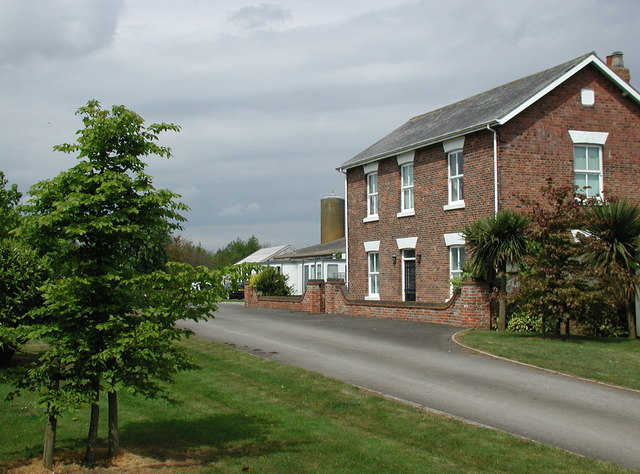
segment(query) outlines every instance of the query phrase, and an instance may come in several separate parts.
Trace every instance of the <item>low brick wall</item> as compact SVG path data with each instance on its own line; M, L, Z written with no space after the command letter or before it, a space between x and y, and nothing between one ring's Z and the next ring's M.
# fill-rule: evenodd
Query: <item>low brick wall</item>
M245 306L315 313L347 314L348 315L426 321L465 327L490 328L491 323L490 292L486 285L473 282L465 283L448 303L400 302L353 300L348 297L342 280L309 280L305 295L288 297L268 297L258 296L254 288L245 286Z

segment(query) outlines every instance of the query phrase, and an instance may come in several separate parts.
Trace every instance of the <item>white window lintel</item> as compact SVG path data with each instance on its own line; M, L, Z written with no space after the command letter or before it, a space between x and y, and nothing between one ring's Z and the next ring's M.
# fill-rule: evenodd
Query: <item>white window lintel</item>
M364 246L365 252L378 252L380 247L380 241L378 240L376 241L366 241L364 242Z
M401 166L409 163L413 163L415 155L415 151L412 151L408 152L397 155L397 161L399 166Z
M379 162L373 162L375 163L371 163L363 165L363 169L365 174L369 174L373 172L378 172Z
M458 246L465 245L466 242L464 237L463 234L459 233L447 233L449 234L444 234L445 245L448 247L453 246Z
M607 132L599 132L583 131L569 130L569 134L573 142L579 144L591 144L604 145L608 137L609 133Z
M463 136L452 139L443 142L443 148L445 153L448 153L455 150L460 150L464 147L465 137Z

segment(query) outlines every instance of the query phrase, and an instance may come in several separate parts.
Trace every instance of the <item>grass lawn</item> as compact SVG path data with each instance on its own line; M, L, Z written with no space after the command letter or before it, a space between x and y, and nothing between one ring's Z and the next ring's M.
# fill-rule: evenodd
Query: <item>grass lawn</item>
M501 332L484 330L472 330L457 336L458 341L464 344L493 354L546 368L635 389L640 390L640 340L631 340L624 338L595 338L575 336L565 339L522 333Z
M544 445L525 441L498 431L475 427L383 399L346 384L306 371L255 357L230 347L193 339L188 343L203 370L180 374L172 391L181 403L174 406L161 402L121 396L121 439L124 450L149 460L143 468L176 472L240 472L244 469L259 472L438 472L625 472L615 465L583 458ZM40 456L43 422L30 397L0 404L0 472L18 464L16 460ZM65 414L59 423L57 453L69 448L81 451L87 428L87 411ZM9 387L0 385L0 397L4 397ZM100 435L104 438L107 428L102 425Z

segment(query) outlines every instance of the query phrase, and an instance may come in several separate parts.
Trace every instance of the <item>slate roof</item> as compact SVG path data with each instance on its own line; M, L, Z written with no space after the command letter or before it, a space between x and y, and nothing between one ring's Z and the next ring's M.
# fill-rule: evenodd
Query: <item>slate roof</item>
M345 253L346 251L346 238L341 238L333 241L315 245L299 249L293 252L279 255L273 258L278 260L283 259L294 259L318 257L327 256L331 256L338 252Z
M606 73L610 72L601 60L592 52L538 73L514 81L455 103L413 118L380 140L341 165L338 169L342 171L357 166L392 156L424 146L485 128L489 125L501 124L506 122L505 118L533 99L572 70L583 63L583 67L592 62ZM628 84L618 84L626 89Z

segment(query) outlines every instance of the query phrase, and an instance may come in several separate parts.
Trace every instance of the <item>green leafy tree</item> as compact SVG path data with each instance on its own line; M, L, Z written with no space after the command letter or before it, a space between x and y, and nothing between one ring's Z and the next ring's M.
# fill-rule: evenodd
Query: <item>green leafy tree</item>
M45 466L51 465L57 418L66 408L90 405L91 415L85 454L86 464L94 463L99 417L99 398L103 390L109 393L110 453L119 451L117 427L117 390L124 389L152 397L161 393L157 380L168 381L173 371L188 367L180 350L170 344L185 334L173 324L182 317L197 319L214 308L221 293L219 275L209 274L207 270L182 267L164 267L166 238L185 220L179 213L187 209L173 192L154 188L143 158L152 155L169 158L171 150L157 144L159 133L180 130L177 125L163 123L146 125L140 116L120 105L104 110L97 101L90 101L76 112L82 117L84 128L78 131L76 143L55 146L54 150L77 154L78 164L52 179L38 183L30 191L31 198L24 208L25 220L23 235L50 261L55 274L43 287L44 305L33 313L30 337L49 339L50 347L21 382L20 387L38 391L40 404L48 417L49 438L45 438ZM190 306L190 299L199 298L198 305ZM202 280L210 284L199 286L192 283Z
M200 244L196 245L191 241L180 236L172 236L166 245L166 249L168 256L171 261L181 262L190 264L195 267L201 265L210 268L214 268L213 259L213 253L203 248Z
M15 229L18 225L20 217L16 209L16 208L23 194L18 191L17 185L13 184L8 187L8 181L2 171L0 171L0 239L4 239L9 237L11 231Z
M462 232L471 251L471 258L468 266L471 273L475 276L499 287L499 317L498 328L503 332L506 328L507 274L507 267L518 263L525 254L527 249L527 242L526 233L529 223L528 219L522 215L512 210L503 210L494 215L478 219L466 227Z
M222 269L230 265L235 264L263 247L255 236L252 236L245 241L239 238L236 239L229 243L224 247L215 252L213 256L213 268L218 269Z
M22 242L13 235L20 222L21 217L17 210L17 206L22 196L15 184L9 186L4 174L0 170L0 364L10 359L23 340L19 330L22 320L31 309L41 304L41 300L38 286L46 279L47 270L46 261L39 259L35 253Z
M586 250L586 262L596 269L600 270L617 302L624 307L627 320L628 336L633 339L637 338L634 312L632 306L640 281L638 255L640 248L640 208L637 203L633 203L627 200L620 200L592 206L587 210L585 230L589 233L591 246Z

